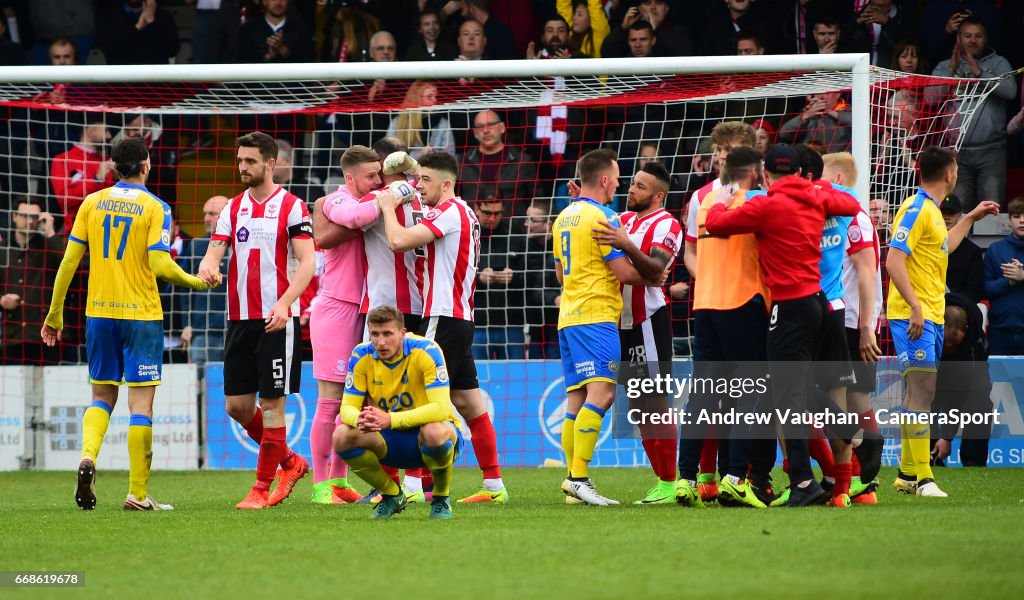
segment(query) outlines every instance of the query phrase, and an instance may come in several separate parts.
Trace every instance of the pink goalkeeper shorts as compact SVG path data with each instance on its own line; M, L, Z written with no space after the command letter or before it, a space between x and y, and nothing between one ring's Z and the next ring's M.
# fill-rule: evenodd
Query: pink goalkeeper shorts
M360 314L359 305L322 296L317 299L313 307L310 319L310 329L313 354L313 376L318 380L343 383L346 379L348 362L356 345L362 340L364 316Z

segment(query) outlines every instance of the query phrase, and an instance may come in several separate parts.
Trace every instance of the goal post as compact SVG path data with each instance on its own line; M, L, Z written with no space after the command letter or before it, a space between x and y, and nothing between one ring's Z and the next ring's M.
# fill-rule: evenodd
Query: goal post
M180 234L171 246L186 270L196 268L193 238L205 238L204 203L240 192L233 142L239 133L266 126L281 142L280 166L286 187L310 203L342 182L337 160L342 150L356 143L369 145L386 134L408 135L409 145L445 147L460 156L459 191L470 204L505 202L503 238L512 276L505 289L477 286L477 320L480 329L505 329L499 341L486 342L480 382L495 416L503 463L526 466L557 458L562 396L556 338L552 333L557 290L546 278L545 221L568 201L566 181L574 177L575 159L586 150L608 145L618 150L624 178L631 177L641 160L661 160L673 176L667 207L677 217L693 191L716 176L708 138L714 125L732 119L758 125L770 144L785 134L803 141L804 131L786 125L801 122L802 98L812 94L834 94L843 110L842 136L828 130L805 138L829 151L850 150L860 172L855 189L866 206L872 199L885 199L881 219L893 214L915 184L914 161L920 149L931 142L957 148L972 116L999 80L954 80L886 71L869 65L868 54L444 62L0 67L0 204L4 243L20 239L17 228L37 227L30 200L57 220L70 220L70 210L90 190L113 182L96 167L107 157L111 136L143 135L155 166L148 185L175 209ZM179 469L186 462L222 467L247 467L255 455L243 432L229 422L224 407L217 347L218 307L181 290L164 289L165 364L190 367L173 370L174 390L208 390L203 401L161 387L157 404L163 411L154 422L156 439L170 446L156 448L154 466ZM46 446L73 453L79 410L89 401L80 366L84 360L84 266L65 309L66 341L57 355L35 356L27 333L21 362L0 379L0 404L22 406L30 418L51 425L20 436L25 456L37 456ZM673 274L668 283L677 357L688 355L690 299L685 274ZM289 407L289 440L300 452L308 452L309 423L315 410L315 381L303 374L306 393ZM516 151L498 165L479 163L475 180L464 178L467 158L496 125ZM616 434L602 440L594 465L644 465L645 457L639 442ZM26 324L45 313L52 284L44 276L60 258L39 267L42 277L19 283ZM625 187L620 185L614 208L625 211ZM498 121L474 120L485 110L496 111ZM429 101L413 91L433 88ZM25 391L44 384L30 402ZM188 387L194 376L205 377L199 387ZM30 273L4 264L4 273ZM5 320L6 334L19 329Z

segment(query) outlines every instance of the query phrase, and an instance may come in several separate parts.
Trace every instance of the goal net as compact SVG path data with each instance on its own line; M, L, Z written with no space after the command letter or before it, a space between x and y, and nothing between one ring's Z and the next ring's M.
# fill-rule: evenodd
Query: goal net
M716 57L696 59L470 62L442 64L270 65L0 68L0 103L5 109L0 135L0 222L4 226L1 282L5 296L3 374L0 384L0 470L28 466L63 469L77 463L77 423L91 399L83 368L86 260L71 288L66 308L64 341L57 349L41 348L38 333L71 220L85 195L115 182L108 155L111 142L122 136L144 137L154 166L147 187L173 208L176 227L171 251L185 270L196 272L221 196L229 198L243 191L235 164L235 138L257 129L274 135L281 147L274 180L310 203L342 184L339 155L354 143L369 146L387 134L402 139L414 155L429 146L457 154L461 167L458 192L481 217L483 250L476 296L476 353L483 393L494 418L503 465L534 466L561 459L559 436L564 399L555 325L559 290L550 256L552 219L569 201L568 186L580 154L603 145L617 150L623 179L612 208L624 212L629 178L646 160L661 161L673 176L666 208L685 222L685 204L693 192L717 177L718 160L709 140L712 127L723 121L743 121L755 127L760 150L774 143L807 143L822 152L852 151L859 166L858 192L882 231L900 203L915 187L915 156L927 144L956 147L996 80L947 80L868 67L864 56ZM166 385L157 391L154 464L157 468L254 467L256 447L225 414L221 360L225 315L225 292L195 293L163 286ZM680 258L667 285L676 357L689 356L690 279ZM606 426L594 465L646 465L642 446L629 427ZM305 455L317 394L309 365L303 371L303 394L289 401L289 444ZM883 370L878 403L898 403L897 374ZM99 466L120 467L114 447L124 445L113 425ZM302 301L305 310L316 293L313 285ZM124 400L114 411L126 421Z

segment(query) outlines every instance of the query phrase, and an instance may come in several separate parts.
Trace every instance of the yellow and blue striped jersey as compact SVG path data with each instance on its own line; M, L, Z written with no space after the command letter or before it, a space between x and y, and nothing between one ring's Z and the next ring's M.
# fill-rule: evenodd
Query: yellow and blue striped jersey
M406 332L401 355L391 362L381 360L371 342L362 343L355 348L349 361L341 411L342 421L355 428L363 403L367 400L391 414L392 430L411 429L432 422L451 421L457 425L450 399L449 379L442 352L434 341Z
M89 252L89 270L86 315L90 317L150 321L162 320L163 316L156 279L149 263L148 254L150 250L170 251L172 213L169 206L141 185L119 182L113 186L88 195L79 209L70 236L70 242L86 245Z
M563 277L563 290L560 301L558 328L578 325L609 322L618 323L622 305L620 283L606 263L626 255L623 251L595 242L592 231L599 222L608 222L614 227L620 227L619 217L615 212L589 198L582 197L575 200L558 215L553 228L555 267L561 269Z
M899 249L907 254L906 265L910 282L920 302L924 319L937 324L944 324L946 275L948 264L948 234L938 203L920 188L916 195L905 200L901 206L893 222L890 248ZM891 320L909 319L911 311L910 307L890 280L887 310L887 318Z

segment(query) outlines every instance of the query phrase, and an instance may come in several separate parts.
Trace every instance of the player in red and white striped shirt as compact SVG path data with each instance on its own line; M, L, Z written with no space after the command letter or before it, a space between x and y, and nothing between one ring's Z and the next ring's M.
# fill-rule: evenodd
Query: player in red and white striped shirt
M384 222L382 218L363 228L363 239L368 264L366 290L361 307L362 314L381 306L394 306L404 315L406 328L412 331L418 330L423 312L422 296L426 273L426 248L417 248L409 252L396 252L392 249L386 233ZM409 227L421 221L427 212L418 193L396 210L396 218L402 227ZM415 171L419 167L413 158L407 156L408 163L396 165L384 164L382 182L384 186L394 182L408 180L407 174ZM373 148L382 162L393 153L406 151L405 144L395 137L385 137L376 142ZM367 195L362 201L375 201L381 190L377 190ZM368 331L364 338L368 341Z
M635 175L627 196L627 207L631 210L621 215L621 227L614 229L607 227L593 235L598 242L623 250L641 275L650 280L655 280L674 263L682 242L682 229L679 221L662 207L671 183L667 169L660 163L648 162ZM664 372L671 373L672 347L672 329L665 293L661 286L640 286L622 285L623 307L620 319L621 362L629 371L629 377L653 378ZM636 504L666 504L675 502L676 460L676 429L668 423L660 425L640 425L640 431L644 447L659 482ZM639 398L640 408L646 412L668 412L668 397Z
M387 236L393 250L403 252L425 246L427 271L424 289L424 317L419 333L438 343L442 350L451 382L452 401L469 426L478 463L483 471L484 481L481 491L459 502L507 502L508 494L501 479L493 424L482 402L475 363L472 355L474 295L480 247L480 225L474 212L463 200L454 194L458 165L453 155L433 149L419 158L419 177L416 187L429 211L420 223L407 227L400 225L394 210L401 201L389 188L378 196L384 217Z
M308 463L286 446L285 394L299 392L301 361L298 298L311 281L315 267L315 254L310 221L304 201L273 183L272 176L278 150L273 138L258 131L239 137L237 157L239 174L248 189L231 200L222 212L199 271L199 277L210 283L220 277L219 266L230 244L233 248L227 281L229 316L224 352L224 389L227 411L260 446L256 473L257 481L247 497L235 508L256 509L279 504L289 495L295 483L308 472ZM278 483L271 496L270 487L276 476ZM260 407L256 407L256 393L260 393Z

